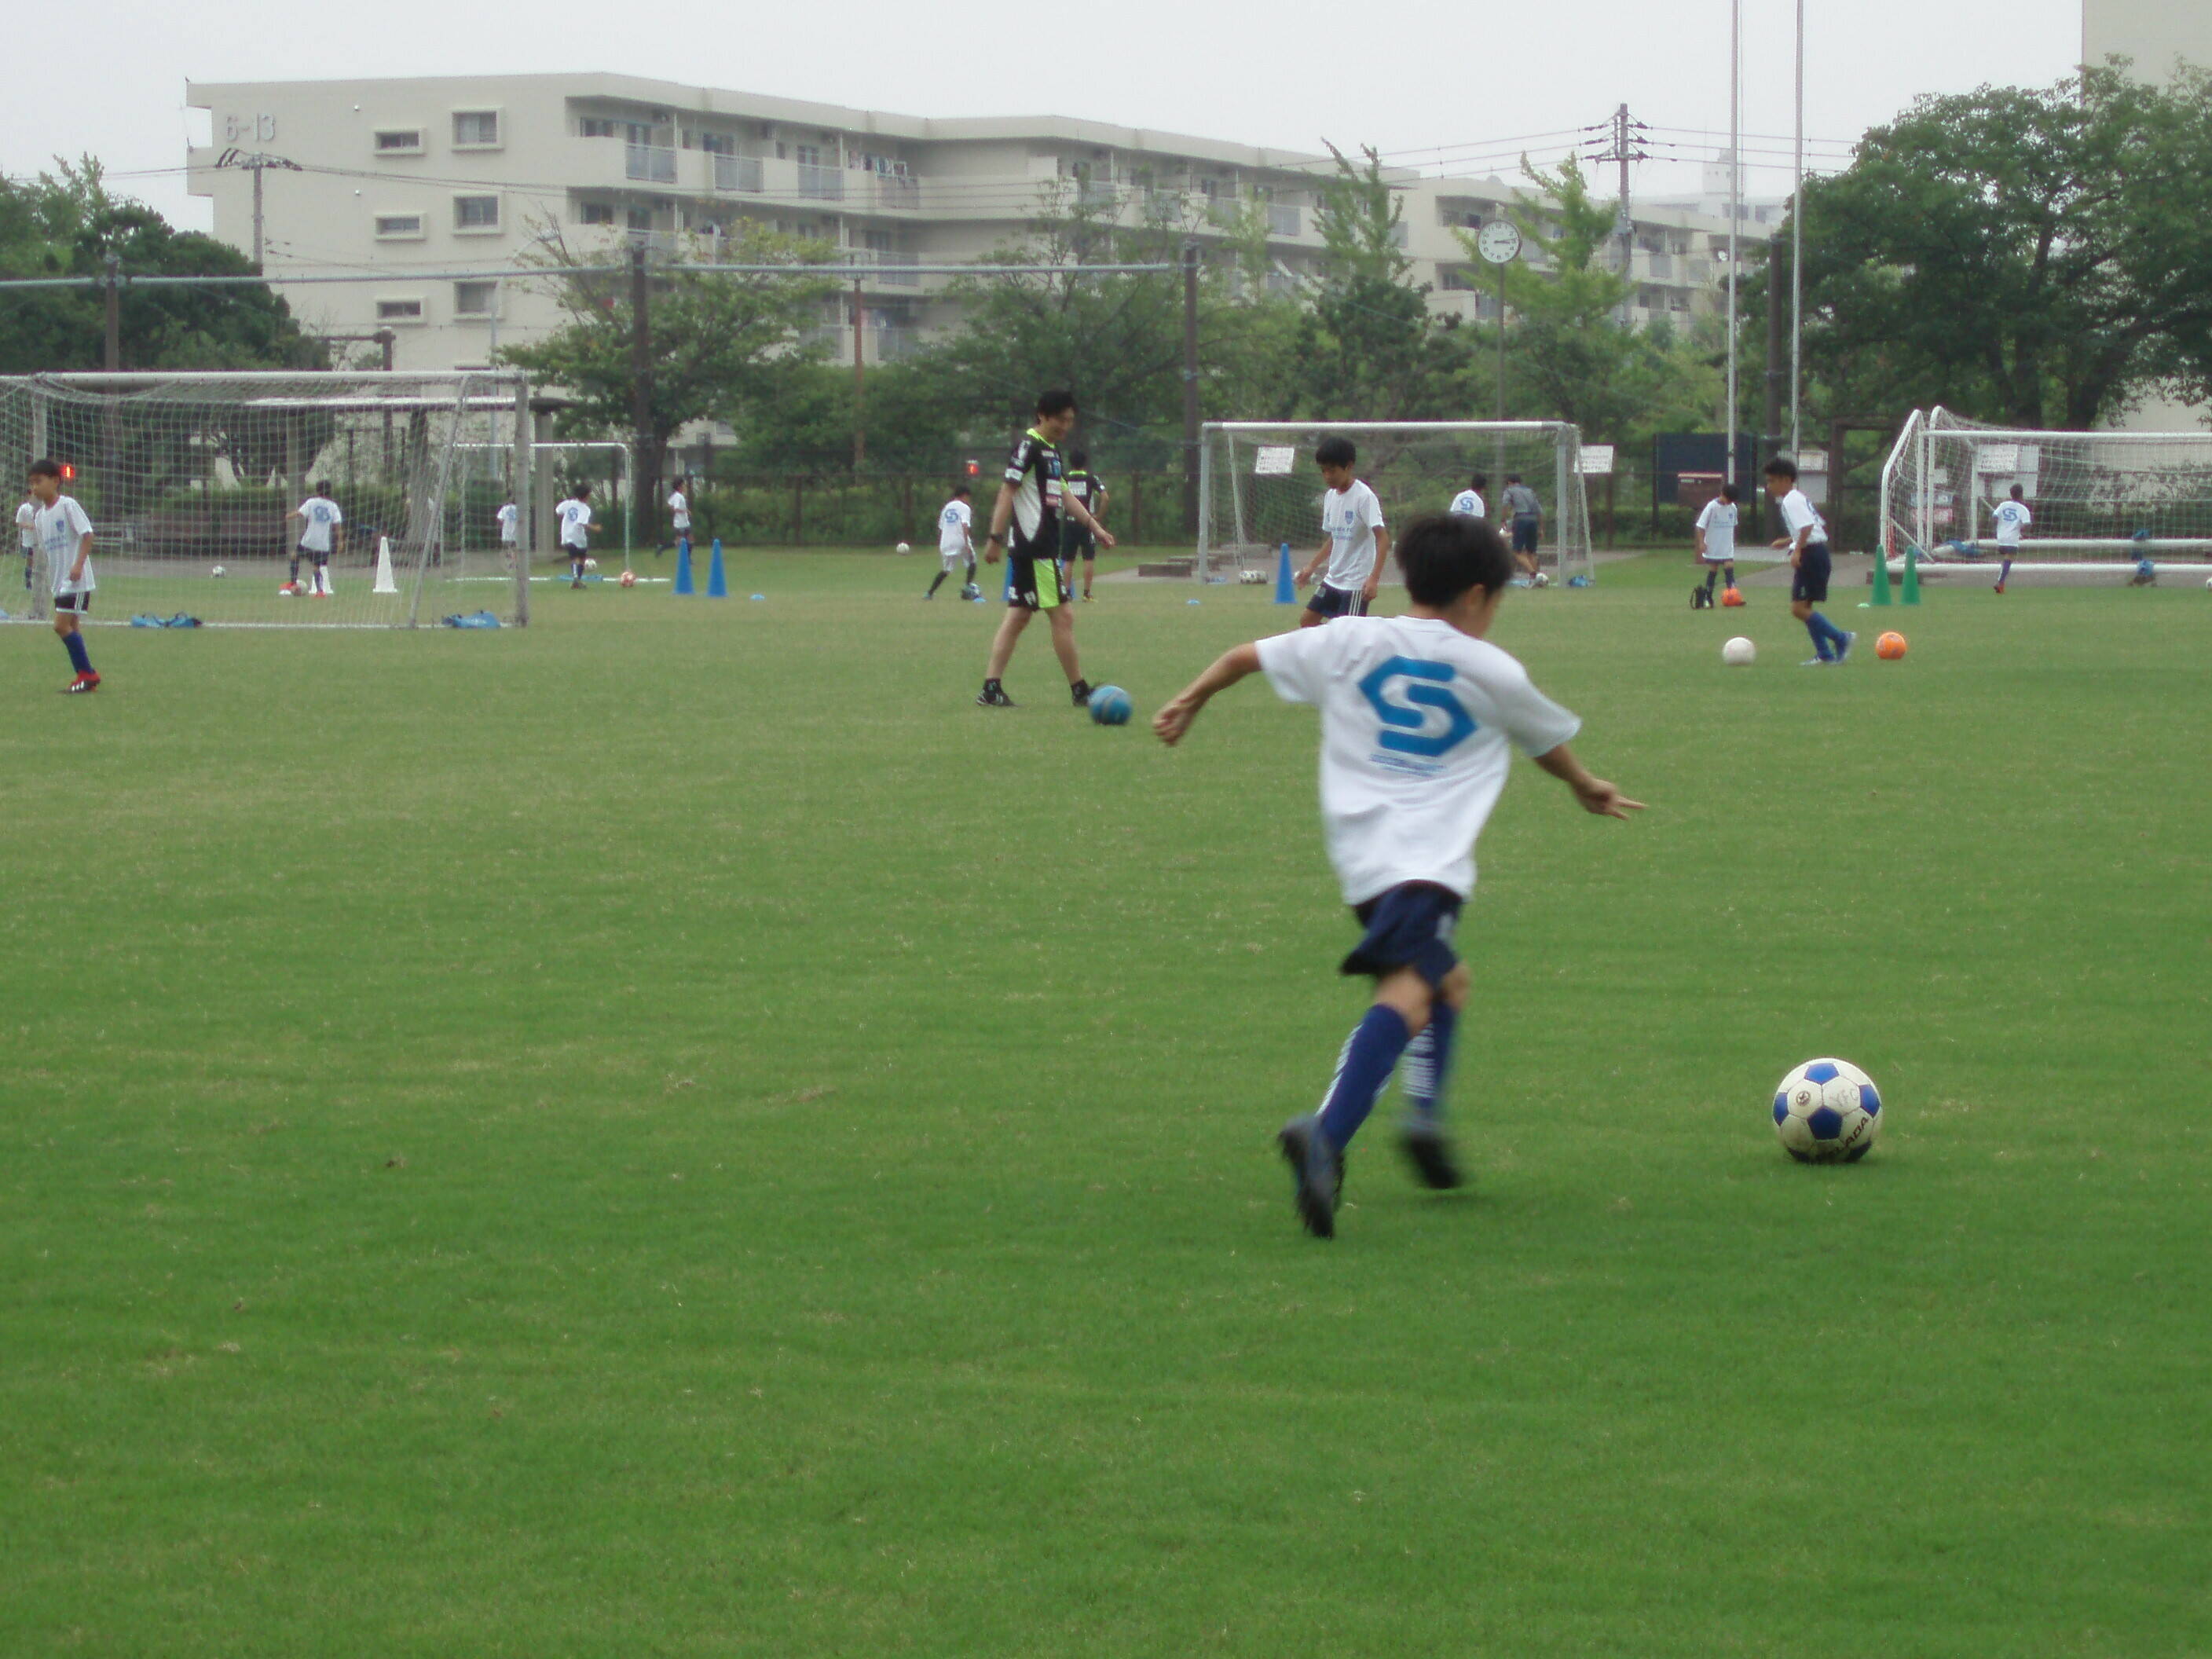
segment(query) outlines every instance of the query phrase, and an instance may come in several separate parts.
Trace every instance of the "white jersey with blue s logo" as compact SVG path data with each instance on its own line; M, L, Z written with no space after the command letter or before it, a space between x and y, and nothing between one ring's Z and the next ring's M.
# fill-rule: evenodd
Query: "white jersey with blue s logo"
M1452 514L1486 519L1486 506L1482 496L1472 488L1461 491L1454 497L1448 510Z
M2016 546L2021 544L2024 530L2032 524L2032 514L2023 501L2008 500L1998 504L1991 514L1996 527L1996 538L2000 546Z
M304 522L299 546L306 551L328 553L332 550L332 528L343 522L342 512L335 502L319 495L307 499L295 512Z
M947 501L941 510L939 520L940 555L946 557L964 556L969 545L972 508L968 501L956 498Z
M1430 882L1470 897L1475 880L1474 844L1504 787L1514 748L1533 756L1548 752L1577 734L1579 719L1536 690L1522 665L1510 654L1440 620L1413 617L1346 617L1258 641L1261 665L1280 697L1318 707L1322 720L1321 802L1326 842L1347 904L1356 905L1407 882Z

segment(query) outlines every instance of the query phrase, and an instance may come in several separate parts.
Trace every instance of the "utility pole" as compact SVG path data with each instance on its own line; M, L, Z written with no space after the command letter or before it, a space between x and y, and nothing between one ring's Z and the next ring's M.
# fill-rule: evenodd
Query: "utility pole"
M1801 380L1802 302L1802 271L1804 170L1805 40L1805 0L1796 0L1796 15L1794 160L1791 206L1791 332L1790 382L1790 441L1793 460L1799 459L1801 446Z
M1741 210L1741 0L1730 0L1729 198L1727 310L1726 454L1723 479L1732 484L1741 483L1737 477L1739 411L1739 236Z
M658 527L651 515L649 486L658 481L658 458L651 447L652 380L648 282L646 245L640 241L630 247L631 368L633 380L632 409L637 476L629 480L634 507L646 506L647 526Z
M1626 288L1622 298L1618 321L1627 327L1633 295L1632 274L1634 227L1631 206L1630 163L1649 158L1641 137L1648 130L1644 124L1633 120L1626 102L1619 106L1610 121L1607 147L1591 160L1618 163L1618 204L1614 230L1620 240L1620 273Z
M1199 521L1200 417L1198 310L1199 249L1195 241L1187 241L1182 248L1183 305L1183 398L1184 454L1183 527L1186 533L1195 536Z
M1784 295L1780 264L1784 250L1779 238L1770 237L1767 243L1766 280L1766 339L1760 449L1768 459L1781 452L1782 389L1788 373L1784 366L1783 316ZM1770 508L1770 528L1779 528L1778 507Z
M856 474L861 471L866 459L864 407L864 346L866 313L861 279L856 275L853 283L852 302L854 391L853 469Z
M120 265L119 256L110 252L105 259L105 328L104 367L109 373L120 372L122 366L121 359L119 313Z
M245 168L252 173L252 256L258 271L264 259L264 172L270 168L298 172L305 171L297 162L266 152L246 152L234 147L225 150L216 163L217 168Z

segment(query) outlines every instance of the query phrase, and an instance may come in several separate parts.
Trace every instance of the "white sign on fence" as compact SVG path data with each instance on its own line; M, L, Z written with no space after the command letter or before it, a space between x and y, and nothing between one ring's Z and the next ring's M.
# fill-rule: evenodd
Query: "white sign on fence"
M1262 446L1257 449L1254 471L1255 476L1287 476L1293 472L1297 452L1295 446Z
M1579 451L1579 471L1584 475L1606 476L1612 474L1614 469L1615 447L1612 445L1584 445Z

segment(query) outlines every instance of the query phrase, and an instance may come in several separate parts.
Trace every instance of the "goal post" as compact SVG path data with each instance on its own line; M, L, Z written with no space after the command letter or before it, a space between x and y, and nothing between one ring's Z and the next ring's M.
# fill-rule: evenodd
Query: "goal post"
M2212 432L2069 431L2005 428L1971 421L1939 406L1910 414L1885 462L1881 482L1881 546L1893 574L1912 564L1923 578L1940 581L1992 580L2002 562L1992 514L2017 485L2032 519L2012 562L2012 576L2056 581L2154 580L2162 568L2185 567L2201 571L2212 559Z
M215 626L413 627L455 612L489 611L505 624L528 621L527 556L511 561L468 529L512 495L528 520L532 413L527 379L514 372L256 372L55 374L0 378L0 452L19 489L32 460L52 458L94 525L94 623L186 614ZM40 553L26 587L20 568L0 589L0 609L43 617L51 607L51 573ZM322 553L298 511L325 486L341 516ZM489 446L500 464L467 465L469 446Z
M1323 485L1313 459L1315 447L1329 435L1347 438L1358 451L1353 471L1376 491L1391 526L1426 513L1443 512L1477 473L1486 477L1486 503L1502 532L1506 523L1500 495L1513 474L1537 493L1542 510L1538 556L1544 568L1561 579L1589 574L1592 558L1579 428L1565 422L1211 422L1200 428L1200 514L1195 574L1202 580L1236 580L1241 570L1271 570L1285 542L1301 564L1321 545Z

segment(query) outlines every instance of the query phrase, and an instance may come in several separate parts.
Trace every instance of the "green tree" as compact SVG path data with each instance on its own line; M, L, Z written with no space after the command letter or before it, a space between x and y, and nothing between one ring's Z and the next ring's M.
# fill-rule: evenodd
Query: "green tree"
M803 268L829 254L827 247L743 222L714 250L720 263L778 266L762 274L714 273L689 269L710 258L704 240L692 241L678 260L653 266L647 313L650 380L637 483L638 499L650 518L667 444L680 428L712 417L742 424L756 405L774 400L794 368L821 358L824 349L805 337L837 293L837 283ZM563 389L572 400L556 422L565 435L590 436L635 431L634 325L628 275L547 275L542 277L561 305L566 320L537 341L501 349L501 356L545 384ZM626 241L573 248L558 228L543 227L531 262L542 270L626 264Z
M1968 94L1923 98L1894 121L1869 131L1847 171L1808 185L1805 198L1806 360L1844 405L1899 416L1912 405L1942 402L1972 416L2022 427L2089 428L2160 384L2201 394L2212 380L2212 76L2186 70L2166 88L2149 88L2104 67L2042 88L1984 88Z
M1364 149L1358 165L1331 145L1337 171L1322 186L1316 227L1323 241L1319 282L1297 331L1297 398L1303 414L1314 418L1401 421L1467 418L1473 402L1471 335L1458 326L1458 319L1434 315L1427 303L1428 288L1409 283L1410 262L1401 250L1402 205L1372 148Z
M1594 199L1578 163L1571 157L1553 170L1523 166L1535 194L1517 193L1510 216L1538 258L1517 260L1505 270L1508 406L1515 418L1565 419L1580 427L1585 440L1629 445L1662 429L1706 425L1715 418L1721 387L1710 353L1662 321L1640 331L1620 320L1633 284L1604 261L1614 239L1619 205ZM1474 253L1474 234L1456 233L1471 256Z
M125 279L118 306L122 366L130 369L321 368L329 363L325 347L301 329L283 300L260 283L203 288L131 286L129 277L149 276L252 276L255 267L240 251L204 234L177 231L151 208L112 194L96 161L89 157L28 180L0 179L0 277L102 276L113 254ZM0 302L0 373L95 371L105 362L105 295L88 288L13 291Z

